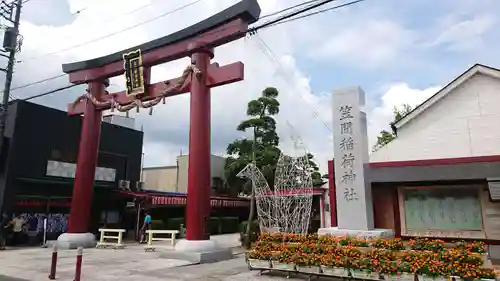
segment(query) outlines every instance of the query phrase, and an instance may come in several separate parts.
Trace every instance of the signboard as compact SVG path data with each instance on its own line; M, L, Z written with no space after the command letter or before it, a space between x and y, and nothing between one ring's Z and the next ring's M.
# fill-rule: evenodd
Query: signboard
M361 111L361 107L364 105L365 95L362 89L358 87L353 87L336 91L333 94L333 108L334 157L336 192L337 196L336 198L338 214L338 225L340 229L357 230L368 230L373 229L373 216L371 190L370 185L365 176L365 165L367 168L368 158L368 147L366 117L365 113Z
M64 162L49 160L47 163L46 175L49 176L59 177L66 178L74 178L76 171L76 164ZM96 167L95 176L95 181L101 181L114 182L116 175L116 170L111 168Z
M135 96L140 95L145 93L145 87L143 71L141 50L140 49L123 55L124 67L126 82L126 92L127 96Z

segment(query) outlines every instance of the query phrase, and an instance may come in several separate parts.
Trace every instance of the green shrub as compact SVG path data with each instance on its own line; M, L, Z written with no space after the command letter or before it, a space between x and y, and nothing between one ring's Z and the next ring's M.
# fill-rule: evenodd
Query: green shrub
M211 235L218 234L219 234L221 229L220 230L219 219L216 217L210 217L207 222L206 228L206 232Z
M256 220L254 220L251 225L250 234L250 242L253 243L257 241L259 236L260 232L259 222ZM240 237L241 245L244 246L245 239L247 226L248 225L248 221L245 221L240 224Z
M224 234L227 233L238 233L239 231L239 218L237 217L219 217L219 224L221 232L219 232Z
M162 230L167 229L167 227L165 223L161 220L151 220L151 228L154 230Z
M171 218L167 219L167 229L170 230L178 230L180 231L182 223L183 224L185 225L185 219L182 217L179 218Z

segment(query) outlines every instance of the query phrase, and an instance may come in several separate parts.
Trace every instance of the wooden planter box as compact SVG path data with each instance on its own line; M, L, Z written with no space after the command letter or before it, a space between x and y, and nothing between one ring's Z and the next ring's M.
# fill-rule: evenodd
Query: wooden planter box
M296 265L297 272L298 271L302 273L311 274L316 274L321 273L320 267L318 266L304 266Z
M414 281L415 276L411 273L408 273L404 272L406 273L402 273L399 275L392 275L384 274L384 279L387 281Z
M367 280L380 280L380 274L377 272L368 272L360 270L352 270L350 271L353 278Z
M248 258L248 263L251 268L260 269L269 269L271 268L271 264L269 260L268 260L249 259Z
M272 269L288 271L295 271L295 265L290 263L282 263L275 261L271 261L271 263Z
M424 275L417 275L419 281L446 281L449 279L446 277L442 276L432 277Z
M349 271L347 268L341 267L335 267L321 266L321 269L323 274L328 276L343 277L349 277Z

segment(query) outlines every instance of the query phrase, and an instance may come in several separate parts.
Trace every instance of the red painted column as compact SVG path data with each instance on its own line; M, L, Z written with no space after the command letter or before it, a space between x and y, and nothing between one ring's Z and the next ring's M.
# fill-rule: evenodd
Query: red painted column
M201 72L200 75L192 75L190 100L190 121L189 144L187 202L186 211L186 226L187 230L186 237L187 240L204 240L208 239L205 234L205 220L208 220L210 207L210 200L211 178L210 168L211 134L211 109L210 88L206 85L207 71L212 54L208 51L201 50L192 55L192 61Z
M90 219L92 204L95 174L100 136L102 112L96 109L92 103L87 101L85 107L85 112L83 117L81 133L78 154L77 164L72 197L68 228L68 233L84 233L88 232L88 227ZM95 81L88 84L90 94L97 97L104 93L104 83Z
M332 160L333 161L328 161L329 183L329 193L330 209L331 223L331 227L337 227L337 218L336 197L336 189L335 178L334 161Z

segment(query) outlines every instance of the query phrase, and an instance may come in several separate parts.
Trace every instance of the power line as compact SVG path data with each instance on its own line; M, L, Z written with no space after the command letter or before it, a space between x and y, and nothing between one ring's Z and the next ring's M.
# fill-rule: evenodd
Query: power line
M281 23L281 21L289 22L321 13L324 12L361 2L366 0L359 0L340 5L326 9L316 12L310 13L300 17L294 18L290 17L296 16L304 12L321 6L337 0L325 0L320 3L309 6L305 8L280 17L277 19L271 20L265 23L251 28L247 31L241 32L244 33L254 34L261 29L270 27L275 26ZM23 100L28 100L38 98L66 89L79 85L80 84L74 84L67 86L63 87L41 94L29 97ZM44 79L43 80L30 83L30 85L23 85L14 89L19 89L51 80L67 75L66 74L62 74L60 75ZM202 0L198 0L186 5L192 5ZM290 10L290 7L282 10L283 11ZM216 33L221 31L220 29L212 32ZM280 11L277 11L276 14L280 13ZM206 33L210 35L210 32ZM328 128L330 130L327 124L326 125Z
M32 57L23 61L31 60L35 60L42 57L55 54L69 50L104 39L115 35L125 31L130 28L128 28L117 32L109 34L105 36L89 41L64 49L54 52L45 54L37 57ZM64 76L68 74L62 74L46 78L19 86L12 88L12 90L16 90L39 84L45 82L59 78ZM198 0L188 4L175 9L154 18L148 20L132 27L131 28L137 27L141 25L158 19L162 17L180 10L188 7L202 1L203 0ZM320 0L310 0L275 12L265 15L259 18L261 19L279 14L292 9L319 1ZM148 6L152 3L139 7L125 14L129 14ZM29 1L31 0L24 0Z
M256 27L249 30L249 33L255 32L259 29L260 29L273 25L277 23L295 16L308 11L319 7L325 5L329 3L338 0L327 0L323 1L319 2L321 3L314 4L307 7L280 17L276 18L278 19L271 20L261 25Z
M47 53L34 57L28 58L23 60L23 62L28 61L39 59L43 57L48 56L54 55L74 49L89 44L111 37L130 30L159 19L176 12L203 1L204 0L197 0L160 15L139 23L123 29L116 32L110 33L101 37L97 38L75 45L66 48L51 52ZM260 17L259 20L276 15L302 6L320 1L321 0L310 0L305 2L291 6L286 8ZM133 13L143 8L150 6L153 3L150 3L139 7L131 11L121 15L121 16ZM103 23L109 22L108 20Z
M68 51L82 46L102 40L112 36L114 36L124 32L130 30L159 19L179 11L196 4L203 0L197 0L164 13L157 16L141 22L137 24L127 27L117 31L85 42L65 48L55 51L43 54L39 56L28 58L21 61L23 62L38 59L42 57L49 56Z
M311 0L309 1L303 2L292 6L272 13L261 16L259 19L263 19L269 17L280 14L286 11L296 8L306 5L316 2L321 1L319 0Z
M41 94L34 95L26 98L20 99L26 101L42 97L64 90L69 89L80 85L82 84L71 84L66 86L65 86L48 91Z
M39 84L59 78L66 76L67 74L64 73L59 75L47 78L42 79L37 81L31 82L20 86L14 87L10 90L16 90L24 88L35 85Z
M69 50L76 48L113 36L122 32L127 31L127 29L124 29L117 32L106 35L102 37L98 38L64 49L36 57L30 58L25 60L34 60L46 56L52 55ZM144 24L158 19L169 14L173 13L188 7L202 1L203 0L199 0L192 2L178 8L165 13L161 15L138 24L130 28L134 28ZM278 11L260 17L260 19L266 18L272 16L306 5L314 3L320 0L311 0L298 4L294 5ZM14 88L11 90L16 90L45 82L65 76L67 74L61 74L55 76L36 81L23 85ZM288 22L302 18L310 16L323 12L331 10L335 8L339 8L346 5L354 4L353 2L335 7L330 8L317 12L311 13L301 17L286 20L283 22ZM254 32L259 29L267 27L267 26L280 24L281 17L277 19L266 23L264 25L253 28L250 32ZM307 7L302 11L306 11L325 4L337 0L331 0L327 1L324 1L318 4ZM291 14L283 16L284 19L288 18L295 15L300 14L301 10L298 10L299 13L295 12ZM129 12L131 13L148 6L147 4ZM357 3L361 1L353 1ZM31 0L24 0L29 1Z
M362 2L367 1L365 0L355 0L357 1L353 1L339 5L328 8L313 12L297 17L292 18L287 20L285 20L272 24L272 26L274 26L286 23L293 22L293 21L309 17L315 15L330 11L341 8L356 4ZM337 0L332 0L335 1Z
M175 9L161 15L157 17L141 23L135 26L101 37L84 43L55 52L49 53L36 57L29 58L22 61L21 62L28 60L35 60L42 57L59 53L88 44L104 39L108 37L113 36L129 29L137 27L141 25L152 21L160 18L167 15L178 11L188 7L204 0L198 0ZM24 88L35 85L52 80L68 75L64 73L58 75L46 78L19 86L12 88L12 90L16 90ZM139 10L146 7L152 5L150 3L122 15L130 14ZM32 0L25 0L26 2Z
M257 41L258 45L265 55L269 58L271 62L275 63L280 71L286 82L293 88L295 88L293 81L289 76L283 65L279 59L265 41L257 34L255 34L255 38L259 41ZM320 115L313 105L308 102L307 100L302 94L298 93L298 95L310 108L315 118L328 130L333 133L332 129L330 127L320 116Z

